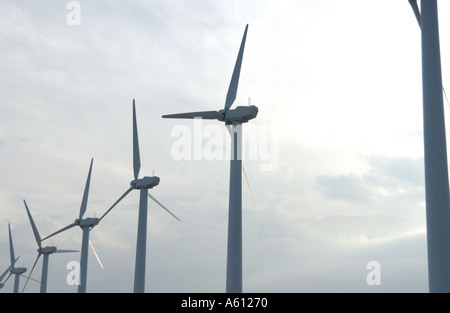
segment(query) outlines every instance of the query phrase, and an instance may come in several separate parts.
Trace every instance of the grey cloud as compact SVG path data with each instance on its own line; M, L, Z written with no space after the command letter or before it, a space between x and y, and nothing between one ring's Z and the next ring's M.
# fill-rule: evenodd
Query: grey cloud
M325 196L333 200L342 200L350 202L362 203L366 203L367 199L371 197L371 193L363 184L363 180L359 177L355 175L351 174L349 175L329 176L321 175L316 178L318 184L318 188L321 189Z
M370 204L382 196L377 188L382 188L387 193L402 194L406 197L414 197L415 201L419 196L423 194L423 158L394 158L382 156L370 156L362 158L367 162L369 169L361 175L351 174L331 176L332 175L321 175L316 177L317 188L322 191L327 198L334 200L343 200L348 202L363 203Z

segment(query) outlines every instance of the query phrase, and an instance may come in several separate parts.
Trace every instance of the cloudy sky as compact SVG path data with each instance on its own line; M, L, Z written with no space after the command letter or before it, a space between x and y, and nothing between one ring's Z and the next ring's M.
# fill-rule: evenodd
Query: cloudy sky
M78 1L80 10L67 9L68 1L0 1L0 235L0 272L9 266L8 222L11 226L18 265L32 268L37 248L22 200L26 199L42 238L77 219L90 160L94 161L88 207L85 217L100 217L129 186L132 176L132 101L135 97L141 154L141 176L159 175L161 182L151 193L183 221L179 222L149 200L146 292L224 292L225 284L229 163L226 149L228 137L223 124L208 120L194 126L194 121L162 120L162 114L222 109L245 25L249 26L236 105L258 105L259 116L243 127L246 134L244 164L256 202L255 206L248 185L243 181L244 292L424 292L428 291L424 195L420 31L408 1L304 0L259 1L255 0L125 1ZM132 292L139 194L134 190L89 235L105 268L101 268L90 250L87 292ZM51 255L48 292L77 292L66 280L68 262L79 261L79 253ZM444 87L450 88L450 28L450 3L439 1L439 9ZM43 243L63 249L80 249L81 229L74 228ZM381 285L369 286L366 280L370 260L380 264ZM212 141L222 157L208 158L207 151L194 149L200 139L205 149ZM181 142L192 142L191 151L181 157L177 146ZM39 285L30 281L25 292L39 292ZM42 261L38 262L32 277L40 278ZM12 278L0 292L12 291Z

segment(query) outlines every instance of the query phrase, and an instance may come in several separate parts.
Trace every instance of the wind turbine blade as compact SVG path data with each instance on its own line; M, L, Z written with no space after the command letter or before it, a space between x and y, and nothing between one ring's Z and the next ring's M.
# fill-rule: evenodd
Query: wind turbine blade
M79 250L68 250L62 249L58 249L53 253L68 253L79 252Z
M201 111L199 112L195 112L183 113L175 114L163 115L162 118L169 118L188 119L192 119L200 117L200 118L205 119L216 119L221 120L225 117L220 113L216 111Z
M91 241L89 239L89 244L95 256L96 256L97 260L100 265L103 270L104 268L104 267L97 253L96 254L96 250L95 250L93 245Z
M25 205L28 216L30 221L35 238L37 243L39 247L40 249L41 247L41 239L38 231L33 219L29 210L27 204L25 200L23 200Z
M443 86L442 85L443 94L445 98L448 105L449 107L450 105L450 104L445 90Z
M11 271L11 269L13 269L15 264L20 257L17 257L14 261L2 275L0 278L0 282L2 281L5 275L8 271ZM12 274L12 272L11 272L10 273L4 282L5 284L9 278Z
M21 256L18 257L15 259L13 264L11 264L11 267L14 267L15 265L15 264L20 257Z
M417 4L417 0L409 0L409 2L412 8L419 26L421 26L421 15Z
M11 266L14 266L15 260L15 256L13 244L11 232L10 225L10 223L8 223L9 235L10 252L10 256Z
M244 33L243 37L236 62L234 69L226 98L225 106L225 110L227 110L231 107L234 102L235 101L238 87L240 73L242 62L245 44L248 27L247 23Z
M90 183L92 168L93 163L93 159L92 157L91 161L87 179L81 205L80 209L79 218L80 220L86 211L88 198Z
M71 228L78 225L78 224L74 222L74 223L71 224L53 233L42 239L42 241L43 241L49 238L54 236L55 235Z
M148 196L164 209L176 219L180 222L182 221L177 217L169 210L163 205L155 198L148 193Z
M252 189L247 176L244 166L242 166L242 169L248 186L254 203L256 209L257 205Z
M7 284L6 283L12 275L13 274L11 271L10 273L3 283L3 284Z
M0 275L0 282L2 281L8 272L12 269L12 265L10 265L5 271L5 272L1 274L3 275Z
M41 253L39 253L34 263L29 275L23 288L22 293L23 293L28 282L36 265L41 255Z
M141 164L140 163L140 155L139 151L138 134L137 129L136 114L135 105L135 101L133 98L133 160L134 178L137 179L139 174Z
M20 274L30 280L31 280L35 282L40 283L42 282L29 276L24 274Z
M101 217L100 216L99 222L116 206L126 195L134 189L135 188L131 187L114 203Z
M8 267L8 271L10 271L10 273L4 282L5 283L6 283L13 273L12 274L11 269L13 269L15 264L20 257L17 257L12 264ZM0 283L1 282L4 276L3 275L0 279Z

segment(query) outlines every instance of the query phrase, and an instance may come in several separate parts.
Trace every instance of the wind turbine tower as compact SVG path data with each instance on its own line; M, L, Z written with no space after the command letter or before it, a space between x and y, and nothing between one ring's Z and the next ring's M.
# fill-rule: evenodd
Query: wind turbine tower
M10 259L11 263L10 268L10 274L6 280L13 274L15 275L13 291L14 293L18 293L19 287L20 276L24 274L27 270L27 268L23 267L15 267L15 264L18 258L16 260L15 256L13 243L11 231L10 224L8 224L9 234L10 254Z
M230 172L229 195L228 229L227 258L226 292L238 293L242 293L242 124L256 117L258 113L258 109L255 105L243 106L239 106L234 109L230 109L236 98L244 50L248 27L247 23L244 33L227 94L224 109L217 111L207 111L165 115L161 116L164 118L173 118L192 119L198 117L205 119L216 119L223 122L227 125L231 125L231 151Z
M449 185L446 140L444 113L439 34L437 0L422 0L420 12L418 8L416 0L409 0L421 28L422 58L423 109L425 176L426 213L429 292L450 292L450 218Z

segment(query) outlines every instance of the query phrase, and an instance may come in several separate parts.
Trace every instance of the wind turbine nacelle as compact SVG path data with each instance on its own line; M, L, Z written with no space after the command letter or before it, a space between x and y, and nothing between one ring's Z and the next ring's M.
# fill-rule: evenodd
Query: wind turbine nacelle
M47 247L43 247L37 250L40 253L45 255L46 254L51 254L56 252L57 251L57 247L53 246L45 246Z
M98 218L86 218L84 219L80 219L82 220L77 219L76 221L80 227L92 227L96 226L99 222L100 219Z
M13 274L19 274L17 275L24 274L27 270L27 268L23 267L15 267L13 268L9 271Z
M131 181L130 185L136 189L150 189L159 184L160 180L160 178L156 176L151 176L153 177L145 177Z
M247 122L252 119L253 119L257 116L258 112L258 108L255 106L239 106L234 109L228 110L225 115L225 120L227 123L231 123L235 121L243 123Z

